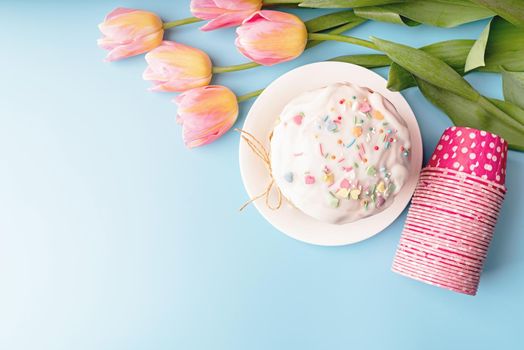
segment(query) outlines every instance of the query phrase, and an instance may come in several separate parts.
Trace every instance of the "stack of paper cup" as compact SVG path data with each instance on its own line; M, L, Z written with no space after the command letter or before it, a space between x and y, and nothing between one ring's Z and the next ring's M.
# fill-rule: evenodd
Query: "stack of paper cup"
M446 129L427 166L422 170L393 263L393 271L411 278L458 292L472 295L476 294L483 265L506 190L504 185L507 153L507 143L498 136L484 131L463 127L452 127Z

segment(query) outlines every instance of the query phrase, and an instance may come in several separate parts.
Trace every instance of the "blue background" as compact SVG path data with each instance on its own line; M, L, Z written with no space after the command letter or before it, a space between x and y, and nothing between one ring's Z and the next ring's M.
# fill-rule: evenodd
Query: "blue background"
M509 189L477 296L468 297L404 278L389 271L406 213L381 234L359 244L337 248L319 247L295 241L273 229L252 207L240 214L236 210L246 198L238 167L238 135L231 132L213 145L189 151L183 146L180 127L175 124L176 106L170 102L172 95L146 92L149 84L140 78L146 64L141 56L111 64L101 62L106 52L96 47L97 24L116 6L147 8L171 20L189 16L188 1L3 1L0 5L0 41L3 45L0 60L0 349L456 349L515 349L522 346L524 316L524 245L522 208L524 153L509 153L507 185ZM217 76L215 82L230 86L239 94L258 89L293 67L343 54L367 52L362 48L340 43L324 43L290 63ZM369 22L351 31L351 35L366 38L371 35L417 46L451 38L476 38L487 22L483 21L453 29L413 28ZM233 28L202 34L196 24L169 31L168 37L206 50L218 66L246 61L235 49ZM427 159L449 120L415 89L403 92L419 120ZM467 79L488 96L501 97L501 78L492 74L470 74ZM306 19L324 13L315 9L296 12ZM244 103L237 125L241 125L250 103Z

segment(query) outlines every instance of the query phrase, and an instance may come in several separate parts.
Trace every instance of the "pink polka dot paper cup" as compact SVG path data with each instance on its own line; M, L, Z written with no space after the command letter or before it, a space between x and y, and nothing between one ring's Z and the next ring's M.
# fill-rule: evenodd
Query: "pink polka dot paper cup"
M506 191L504 184L506 171L507 143L498 136L484 131L462 127L453 127L445 130L427 166L422 170L419 182L416 188L393 263L392 270L397 273L426 283L469 295L476 295L481 273Z
M508 144L504 139L494 134L484 131L466 127L450 127L445 130L432 156L431 156L427 166L431 167L452 169L479 177L485 180L492 181L497 183L503 185L505 181L505 175Z

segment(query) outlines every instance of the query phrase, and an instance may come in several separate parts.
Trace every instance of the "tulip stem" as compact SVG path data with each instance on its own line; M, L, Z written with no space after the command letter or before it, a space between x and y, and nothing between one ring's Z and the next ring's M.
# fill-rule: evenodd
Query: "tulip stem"
M224 67L217 66L213 67L213 70L212 70L214 74L221 73L231 72L253 68L259 66L260 66L260 64L253 62L248 62L250 63L238 64L239 65L223 66Z
M189 17L187 18L178 20L167 22L164 23L163 26L164 29L168 29L183 25L188 24L194 23L202 21L202 19L194 17Z
M373 49L378 51L379 50L374 43L366 40L348 36L331 34L315 33L311 33L307 35L309 40L324 41L336 41L348 43L357 45Z
M250 99L256 97L261 94L264 90L265 89L261 89L254 91L237 97L238 103L240 103Z

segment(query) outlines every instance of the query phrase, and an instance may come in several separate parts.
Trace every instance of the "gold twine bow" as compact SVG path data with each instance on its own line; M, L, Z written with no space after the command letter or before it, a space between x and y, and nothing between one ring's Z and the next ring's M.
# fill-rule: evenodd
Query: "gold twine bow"
M270 180L264 191L260 194L252 198L239 208L239 211L241 211L253 202L265 196L265 203L268 208L272 210L277 210L281 207L282 203L282 195L281 191L278 186L275 185L275 181L272 174L272 170L269 152L268 152L264 146L255 136L248 132L241 129L236 128L235 130L241 134L241 138L243 139L253 152L256 155L262 160L270 176ZM276 205L270 204L270 193L274 186L277 192L277 201Z

